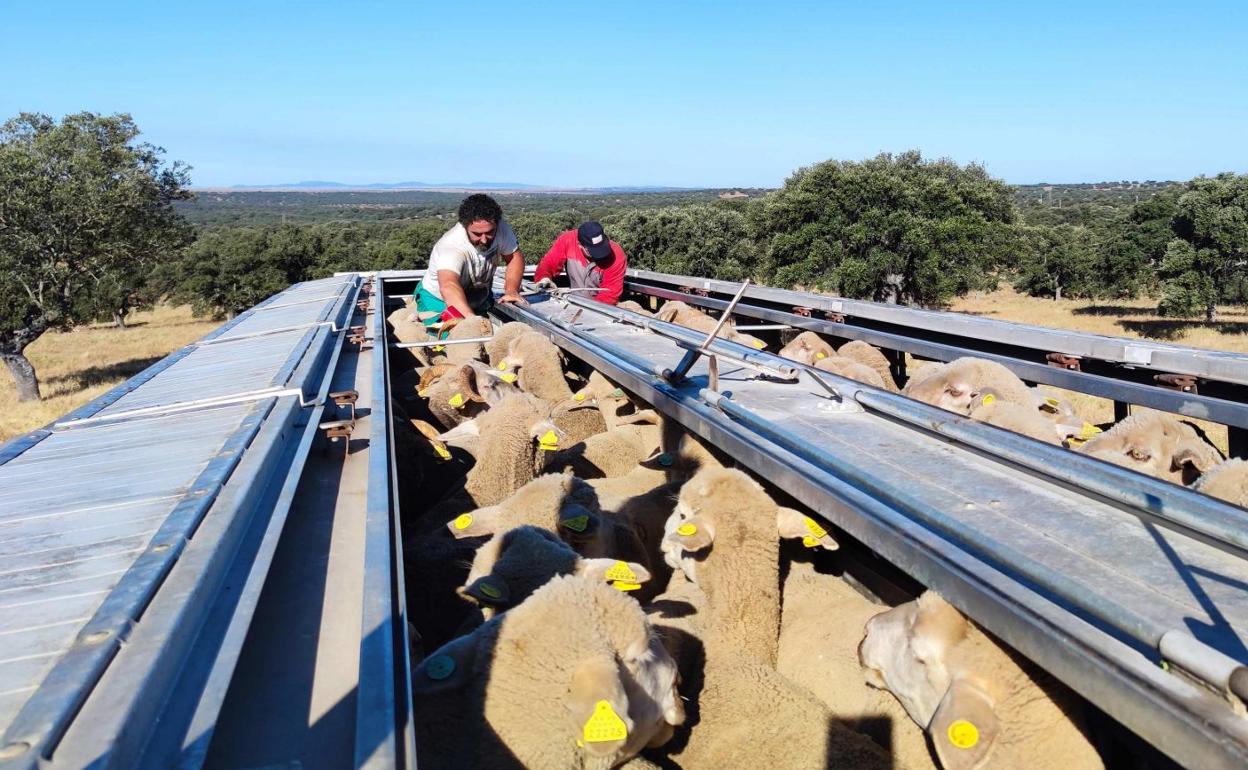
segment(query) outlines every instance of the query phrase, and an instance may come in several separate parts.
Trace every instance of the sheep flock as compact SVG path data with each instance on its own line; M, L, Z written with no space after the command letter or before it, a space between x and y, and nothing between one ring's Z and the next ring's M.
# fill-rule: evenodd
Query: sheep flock
M929 591L883 600L838 543L831 525L769 488L609 379L563 354L546 336L523 324L472 319L442 333L446 341L490 339L431 348L391 349L391 409L404 554L418 756L421 767L609 768L613 767L928 768L1103 768L1081 700ZM1243 506L1248 500L1248 463L1224 460L1189 424L1160 415L1138 414L1101 432L1084 422L1066 402L1030 388L998 363L968 358L924 367L899 388L883 353L859 341L837 347L805 331L779 352L794 361L1176 483L1185 483ZM410 305L389 315L393 338L409 341L430 339ZM672 302L657 317L708 331L714 320L684 303ZM720 334L754 348L766 346L728 324Z

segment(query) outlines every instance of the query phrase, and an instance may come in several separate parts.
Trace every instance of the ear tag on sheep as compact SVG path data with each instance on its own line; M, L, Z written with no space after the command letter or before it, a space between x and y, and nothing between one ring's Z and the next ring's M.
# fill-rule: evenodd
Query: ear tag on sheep
M575 401L580 402L584 402L587 397L586 393L582 392L578 392L573 397Z
M757 349L761 350L765 347L765 343L760 340L755 340L752 345Z
M609 581L622 581L625 583L635 583L637 580L637 576L634 571L630 568L626 562L618 560L605 572L605 579Z
M697 526L693 524L683 524L676 529L677 533L682 536L690 536L697 533Z
M473 522L473 516L469 513L463 513L456 517L453 521L454 528L461 531L470 527Z
M450 460L452 456L446 448L439 443L434 443L433 448L441 460Z
M564 527L577 533L585 533L589 526L590 518L586 513L581 515L562 520L558 523Z
M426 661L424 665L424 669L428 678L435 681L441 681L446 679L453 674L456 668L455 660L451 656L443 654L433 656Z
M989 406L995 403L996 397L992 394L985 394L981 403L985 406Z
M497 365L498 370L502 371L506 371L508 368L508 364L504 361Z
M448 404L457 409L462 408L465 402L463 395L457 392L448 400Z
M621 388L617 388L611 392L610 396L613 398L624 398L624 393Z
M558 449L558 437L553 430L549 430L539 438L539 448L543 450L554 450Z
M510 384L515 382L517 378L516 374L510 373L503 373L505 374L499 375L499 379Z
M1085 422L1080 430L1079 437L1085 441L1098 434L1103 432L1100 428L1090 423Z
M822 351L818 351L817 353L816 351L816 359L821 360L827 358L827 354L826 353Z
M423 397L427 397L428 393L428 389L422 389L418 391L418 396Z
M444 350L445 350L445 345L437 345L430 348L434 352L440 352Z
M504 585L496 584L491 578L487 577L478 580L473 587L473 593L479 594L482 599L492 602L506 601L509 593Z
M969 749L975 746L979 741L979 732L974 724L966 720L956 720L950 724L947 730L947 736L951 744L962 749Z
M627 727L623 720L617 715L608 701L600 699L595 705L594 712L583 727L583 741L589 743L619 741L627 739Z
M641 588L641 584L622 581L614 581L611 585L616 589L623 592L638 590Z
M675 460L671 453L661 453L657 459L658 463L663 467L670 467L674 465Z
M1040 407L1043 410L1057 413L1060 402L1055 398L1049 397L1044 400L1044 404Z

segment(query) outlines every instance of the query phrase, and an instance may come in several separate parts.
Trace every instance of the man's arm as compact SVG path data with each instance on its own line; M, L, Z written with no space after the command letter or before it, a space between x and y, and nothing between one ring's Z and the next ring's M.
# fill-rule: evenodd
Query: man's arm
M611 264L603 273L600 285L600 290L592 297L598 301L612 305L617 304L622 294L627 263L623 250L616 244L612 243L614 258Z
M520 295L524 266L524 260L519 248L503 258L507 260L504 284L504 292L499 301L503 303L516 302L523 304L528 304Z
M466 295L460 283L460 275L457 271L445 270L437 270L437 277L441 296L447 307L453 307L457 310L466 318L474 317L475 313L467 302Z
M533 280L540 281L544 278L549 278L553 279L563 272L567 258L567 232L557 237L551 247L538 263Z

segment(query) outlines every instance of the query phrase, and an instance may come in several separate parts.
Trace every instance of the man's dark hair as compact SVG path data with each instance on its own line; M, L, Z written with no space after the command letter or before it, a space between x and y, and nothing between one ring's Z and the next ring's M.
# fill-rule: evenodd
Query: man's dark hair
M466 197L461 203L458 209L457 216L459 223L466 227L476 220L484 220L496 224L502 219L502 210L498 203L489 195L478 193Z

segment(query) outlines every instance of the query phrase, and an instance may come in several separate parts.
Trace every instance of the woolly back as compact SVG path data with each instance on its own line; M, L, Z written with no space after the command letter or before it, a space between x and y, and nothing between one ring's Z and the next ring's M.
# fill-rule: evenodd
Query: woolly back
M468 473L465 487L477 506L495 505L534 478L538 451L534 433L545 418L532 398L524 394L513 394L505 397L497 404L477 418L480 435L476 464Z

